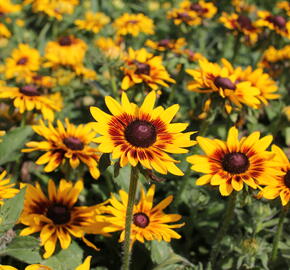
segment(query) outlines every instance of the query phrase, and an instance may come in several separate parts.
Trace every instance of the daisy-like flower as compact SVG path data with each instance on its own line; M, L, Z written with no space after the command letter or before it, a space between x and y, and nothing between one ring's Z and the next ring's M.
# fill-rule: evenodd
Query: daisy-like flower
M232 74L236 74L236 80L240 82L246 81L251 83L251 87L252 86L258 89L259 89L260 93L256 96L263 104L268 105L268 100L275 99L279 98L280 96L281 95L274 93L278 91L278 88L274 80L272 80L268 73L264 73L262 69L260 68L253 70L251 66L249 66L244 70L240 67L234 69L230 62L225 59L222 59L223 64L225 65Z
M174 24L177 25L184 23L188 25L193 26L200 25L202 22L201 18L192 10L187 10L180 8L175 8L167 12L167 18L173 20Z
M115 20L113 24L118 33L115 34L124 36L129 34L133 36L137 36L141 33L150 34L154 34L154 25L153 20L141 13L136 14L132 14L126 13L120 17Z
M8 172L4 171L0 174L0 205L3 205L4 203L4 199L8 199L13 197L20 191L17 189L12 187L16 185L14 184L9 184L10 180L10 178L5 178L5 177L7 173Z
M82 30L92 31L93 33L97 33L102 29L104 25L108 24L110 22L110 18L103 13L100 12L94 13L90 11L87 11L85 15L85 20L79 20L81 19L75 20L75 26L76 24L78 28Z
M196 142L190 140L190 136L195 132L182 133L188 125L184 123L170 123L180 107L176 104L164 110L161 106L153 109L156 98L156 94L152 90L146 97L140 108L135 104L130 102L126 94L122 94L121 104L108 95L105 99L106 104L112 115L107 114L96 107L90 107L91 112L97 123L92 125L96 132L103 135L94 139L95 142L100 143L98 150L104 153L112 153L112 159L120 159L120 166L123 167L129 163L134 167L140 162L142 166L148 169L153 169L162 174L166 174L169 172L176 175L183 175L183 172L174 164L178 162L171 157L166 153L186 153L189 151L185 147L194 146Z
M136 51L129 47L129 53L124 59L125 64L122 68L125 76L122 81L121 87L124 91L135 85L143 82L147 84L152 90L157 90L159 84L166 87L170 86L164 81L175 83L175 80L171 78L162 63L162 56L154 56L150 53L144 48Z
M64 36L55 41L51 41L47 43L45 50L45 59L48 60L44 64L45 67L49 67L68 66L72 67L77 66L82 66L84 57L87 49L86 43L80 39L76 38L73 36Z
M273 145L271 149L275 156L273 160L277 162L276 166L280 171L280 175L277 175L272 181L268 181L265 179L261 179L261 184L266 186L265 187L260 194L261 195L265 198L270 199L274 199L280 196L281 201L283 206L287 205L290 199L290 162L286 155L283 151L282 149L275 145Z
M5 25L6 24L0 23L0 39L5 38L9 38L11 37L11 33Z
M83 236L87 233L92 234L102 234L107 235L104 231L104 226L109 224L105 222L105 218L100 213L102 204L91 206L76 206L79 195L83 189L83 181L77 181L74 185L70 182L62 179L57 190L55 184L51 179L48 183L48 196L45 195L38 183L34 186L29 184L27 186L24 204L24 208L20 218L20 223L28 226L20 232L21 237L35 233L40 232L41 245L44 246L45 252L43 256L45 259L50 257L54 252L58 240L62 249L68 248L71 243L71 235L75 237L80 238L88 245L97 249L97 248Z
M257 109L260 103L259 99L256 97L260 94L260 90L257 88L252 86L250 81L238 81L236 73L232 73L226 66L222 67L216 63L211 63L207 59L203 59L199 61L199 68L194 70L188 69L185 71L195 79L187 84L188 90L201 93L218 93L223 99L226 98L225 107L228 113L232 111L232 104L239 108L244 104L253 108Z
M28 84L21 87L0 86L0 99L12 99L15 107L18 108L20 113L22 114L26 111L30 111L34 110L40 111L43 116L43 118L53 122L54 118L54 113L61 110L63 105L62 104L62 98L60 93L48 94L44 88L41 88L36 85L32 84Z
M95 44L106 57L114 59L124 57L124 44L122 44L122 40L121 39L113 40L112 38L100 37L95 42Z
M163 39L157 42L151 40L147 40L145 44L147 46L152 49L160 51L164 51L168 50L174 52L180 52L180 51L186 44L185 38L178 38L177 40L167 39Z
M210 139L198 136L196 140L206 155L193 155L187 158L187 161L193 165L191 169L205 174L195 181L197 185L202 185L209 184L215 186L219 186L219 191L223 196L227 196L231 194L233 190L240 191L243 189L244 183L254 189L255 189L263 182L272 182L275 175L281 175L282 173L277 169L275 169L275 162L272 161L273 157L273 153L266 151L266 150L272 141L272 136L270 135L260 138L260 132L255 132L248 136L238 139L238 130L233 126L229 131L227 141L223 141L216 139Z
M184 223L176 224L166 224L178 221L181 219L181 215L177 214L165 214L163 210L173 201L173 195L169 196L155 206L153 204L155 189L155 185L152 185L146 194L142 188L140 201L133 207L133 220L131 230L131 247L137 239L144 244L144 239L149 241L154 240L170 242L172 238L178 239L182 237L172 229L184 226ZM118 231L122 231L118 242L124 241L125 233L125 227L126 211L128 199L128 195L124 190L120 190L119 193L121 201L119 201L113 194L110 200L111 205L105 207L106 211L109 215L107 219L112 225L105 228L105 230L109 232Z
M1 0L0 5L0 14L5 15L11 13L17 12L20 11L21 7L20 5L11 3L11 1L9 0Z
M32 141L27 143L26 145L29 149L23 149L22 152L43 151L47 152L37 159L36 164L40 165L47 164L44 169L45 172L52 172L58 167L66 161L68 161L70 166L74 169L78 167L81 161L87 166L92 177L96 179L99 177L100 173L97 166L98 166L99 155L97 149L89 146L96 134L92 129L92 125L88 124L76 126L70 123L68 119L65 119L66 128L63 126L62 122L58 120L56 129L50 122L47 127L41 120L39 125L32 126L34 131L46 140L40 142Z
M278 34L289 39L290 37L290 21L286 21L288 20L284 17L279 15L274 15L267 11L258 11L258 13L257 13L260 19L257 20L256 25L259 27L266 27L270 29L271 30L273 30Z
M254 44L258 40L258 36L261 31L262 30L255 26L255 22L254 24L249 17L243 14L239 14L235 13L230 14L223 12L222 15L219 20L223 23L226 28L233 30L235 35L242 33L245 37L245 41L251 43L249 44Z
M56 18L58 20L62 20L64 14L72 14L74 11L74 7L78 5L79 4L79 0L25 0L23 4L28 4L32 3L33 5L33 12L38 13L38 12L42 12L46 14L50 17Z
M287 1L281 1L276 4L277 8L284 10L289 17L290 15L290 3Z
M14 49L11 56L5 60L5 75L6 79L10 79L15 77L18 80L25 78L25 76L29 76L32 72L37 71L40 67L40 55L38 51L38 50L29 47L29 45L25 44L19 44L18 48Z
M195 52L189 49L186 49L182 50L177 54L186 55L188 59L188 61L193 62L197 62L202 59L205 59L205 57L201 54L197 52Z
M247 1L243 0L231 0L231 4L234 6L235 10L239 13L246 13L255 12L257 8L256 7L255 5L250 5Z

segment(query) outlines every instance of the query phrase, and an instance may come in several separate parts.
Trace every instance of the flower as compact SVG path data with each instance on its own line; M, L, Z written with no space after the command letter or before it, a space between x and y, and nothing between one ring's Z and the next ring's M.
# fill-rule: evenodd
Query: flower
M154 34L154 25L152 19L149 18L143 14L142 13L134 14L125 13L114 21L113 25L117 31L116 35L127 35L129 34L135 37L139 35L141 33L150 34Z
M86 43L80 39L73 37L75 36L63 36L58 39L58 41L51 41L47 43L45 50L45 56L44 56L47 61L44 65L46 67L56 67L60 65L63 66L69 66L73 67L82 65L87 48Z
M212 63L205 59L201 59L199 62L199 69L187 69L186 72L191 75L195 80L188 82L187 87L191 91L202 93L218 93L223 99L226 98L225 107L228 113L230 113L232 109L232 104L236 106L237 108L241 108L243 103L253 108L257 109L260 103L259 99L256 97L260 94L260 90L257 88L252 86L250 81L239 81L237 78L238 73L234 73L226 66L222 67L216 63Z
M251 5L244 0L231 0L231 3L234 7L237 12L240 13L247 12L245 13L255 12L257 8L256 7L255 5Z
M43 118L53 122L54 118L54 112L61 111L62 107L63 107L62 102L62 98L60 93L49 94L45 92L45 88L41 88L34 84L28 84L21 87L0 86L0 99L12 99L15 107L18 108L20 113L22 114L26 111L31 111L35 109L40 111L43 116Z
M181 50L186 44L185 38L178 38L177 40L167 39L163 39L157 42L155 42L151 40L147 40L145 44L147 46L155 50L162 51L170 50L171 51L175 53L176 52L180 52Z
M266 27L270 29L271 30L273 30L278 34L289 39L290 37L290 21L286 21L288 20L282 16L278 15L274 15L267 11L258 11L257 15L261 18L257 20L256 25L259 27Z
M73 186L72 182L62 179L57 190L53 180L49 180L48 185L48 196L45 195L38 183L34 186L29 184L27 186L23 211L20 217L20 223L28 226L20 232L21 237L38 232L40 232L41 245L44 246L45 252L43 256L46 259L50 257L54 252L58 240L62 249L65 249L69 247L71 242L71 235L75 237L80 238L88 245L96 249L96 247L83 236L87 233L107 235L103 230L107 224L103 216L99 215L102 204L91 206L76 206L79 195L83 189L83 181L77 181Z
M4 203L4 199L8 199L14 197L19 191L19 190L15 188L11 188L16 184L9 184L10 180L10 178L5 178L5 177L7 173L8 172L4 171L0 174L0 205L3 205Z
M28 44L19 44L18 48L14 49L11 56L5 60L5 75L6 79L16 78L18 80L23 79L31 74L31 72L36 71L40 68L40 56L39 51L33 48L30 48Z
M113 40L112 38L100 37L95 41L95 45L99 48L102 53L109 58L114 58L112 59L119 58L123 58L124 56L124 47L122 44L122 40Z
M250 44L254 44L258 40L258 36L261 31L258 27L255 26L255 22L254 24L249 17L243 14L238 14L236 13L228 14L224 12L223 11L222 15L219 20L223 23L226 28L233 30L235 35L241 33L245 36L245 40L249 42Z
M53 17L57 19L58 20L62 20L63 16L61 15L66 14L72 14L74 11L74 7L78 5L79 4L79 0L25 0L23 4L28 4L32 3L33 5L33 11L37 13L38 12L43 12L49 16L49 17Z
M41 150L42 151L46 151L46 153L39 157L36 162L37 165L47 164L43 171L47 172L51 172L53 171L67 160L68 160L70 166L74 169L78 167L81 161L83 163L87 166L93 178L97 179L101 175L97 167L99 158L98 151L94 148L89 146L96 134L92 129L92 125L88 124L76 126L70 123L68 119L65 119L66 129L63 125L62 122L58 120L56 129L50 122L47 127L41 120L39 125L34 125L32 129L46 140L39 142L34 141L26 143L27 149L23 149L22 152L29 152Z
M11 37L11 33L5 25L6 24L0 23L0 38L9 38Z
M6 15L7 14L16 12L20 11L21 7L20 5L16 4L12 4L10 0L1 0L0 5L0 14Z
M289 17L290 15L290 3L287 1L281 1L276 4L277 8L284 10Z
M144 244L144 240L154 240L170 242L172 238L178 239L182 237L172 229L184 226L184 223L176 224L166 224L169 223L175 222L181 219L181 215L177 214L165 214L163 210L173 201L173 195L169 196L153 207L153 202L155 190L155 185L151 185L146 194L142 188L141 191L141 197L139 202L133 207L133 220L131 230L131 247L137 239ZM124 241L125 233L125 227L126 211L128 199L128 195L124 190L120 190L119 193L121 200L120 202L113 194L110 200L111 205L107 206L105 211L110 215L106 218L112 225L105 228L105 230L109 232L118 231L122 231L118 242Z
M107 114L96 107L91 107L90 110L92 115L97 122L91 126L101 135L93 140L100 144L98 148L100 152L107 153L112 153L112 159L120 159L120 167L126 166L128 162L134 167L140 162L142 166L148 169L153 169L162 174L166 174L169 172L176 175L183 175L183 172L174 164L178 162L171 157L166 153L185 153L189 151L183 148L195 145L196 141L191 141L190 136L195 132L182 133L188 125L184 123L170 123L180 106L176 104L164 110L161 106L153 109L157 94L153 91L146 96L146 98L140 108L135 104L129 101L127 95L123 92L120 104L110 96L105 97L106 104L112 115Z
M171 78L162 63L162 56L153 56L153 54L147 52L145 48L138 50L134 50L131 48L129 48L129 54L124 58L125 64L122 68L125 76L122 80L121 89L126 90L135 85L143 82L147 84L151 88L156 91L159 84L166 87L170 86L164 81L175 83L175 80Z
M79 20L81 19L75 20L75 25L77 25L79 29L84 30L91 31L95 33L97 33L102 29L104 25L108 24L110 22L110 18L108 17L103 13L99 12L95 13L88 11L85 15L85 20Z
M196 140L206 155L193 155L187 158L187 161L193 165L190 169L206 174L197 179L196 184L201 185L209 184L215 186L219 186L219 191L223 196L227 196L231 194L233 190L240 191L243 189L244 183L254 189L256 189L263 182L271 181L275 175L280 175L279 170L275 168L275 164L272 160L274 155L266 150L272 141L272 137L271 134L260 139L260 132L253 132L250 136L238 139L238 132L237 128L233 127L229 130L227 141L223 141L216 139L210 139L198 136Z
M273 160L277 162L276 166L279 170L281 175L277 175L272 181L267 181L266 179L260 183L265 186L260 195L267 199L274 199L280 196L281 201L283 206L287 205L290 199L290 162L285 154L282 149L275 145L273 145L271 149L275 156Z

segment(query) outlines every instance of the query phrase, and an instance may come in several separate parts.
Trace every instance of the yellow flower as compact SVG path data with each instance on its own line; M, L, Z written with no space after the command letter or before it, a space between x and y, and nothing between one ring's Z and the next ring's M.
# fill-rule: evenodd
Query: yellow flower
M115 59L118 58L122 58L124 55L124 43L122 46L122 40L113 40L112 38L100 37L95 41L95 45L99 48L102 53L109 58Z
M63 16L61 15L66 14L72 14L74 11L74 7L78 5L79 4L79 0L25 0L23 4L28 4L32 3L33 5L33 11L37 13L38 12L43 12L49 16L52 17L56 18L58 20L62 20Z
M280 172L272 181L268 181L264 179L261 184L267 186L262 190L261 195L265 198L270 199L274 199L280 196L281 201L283 206L287 205L290 199L290 162L285 154L282 149L275 145L273 145L271 149L274 154L275 154L274 161L276 161L276 167Z
M97 249L93 244L83 237L86 233L95 234L100 234L107 235L104 231L104 226L109 225L104 221L104 217L100 215L101 204L88 207L86 206L76 206L79 195L83 189L83 181L77 181L74 185L70 182L63 179L60 182L58 189L57 190L55 184L51 179L48 183L48 196L45 195L38 183L34 186L29 184L27 186L23 211L19 222L29 227L24 228L20 233L21 236L29 235L40 231L41 246L44 246L45 252L43 256L45 259L50 257L54 253L57 242L59 241L62 249L65 249L69 247L71 242L71 235L75 237L80 238L89 246Z
M150 34L154 34L154 25L152 20L143 14L141 13L137 14L133 14L125 13L120 17L115 20L113 24L115 28L117 31L117 35L127 35L129 34L133 36L137 36L141 33Z
M215 186L219 186L219 191L223 196L227 196L231 194L233 190L240 191L243 189L244 183L254 189L256 189L263 182L272 182L275 175L281 175L278 169L275 169L275 164L272 160L274 155L270 152L266 151L273 139L271 135L266 136L260 139L260 132L255 132L248 136L238 139L238 130L233 126L229 131L227 141L223 141L216 139L210 139L198 136L196 140L206 155L193 155L187 158L187 161L193 165L190 169L206 174L197 179L196 184L201 185L209 184Z
M257 88L252 86L250 81L238 81L237 77L238 73L234 73L226 66L222 67L216 63L211 63L207 59L203 59L199 61L199 69L188 69L185 71L195 79L187 84L188 90L201 93L218 93L224 100L226 97L225 106L228 113L232 111L232 105L234 105L238 108L241 108L243 103L251 107L257 109L260 103L260 102L257 96L260 94L260 90Z
M64 36L59 38L57 42L53 41L48 42L45 49L45 56L44 56L47 61L44 65L46 67L71 66L70 67L78 66L82 66L87 47L86 43L80 39L76 38L73 36Z
M84 163L88 168L93 178L97 179L100 175L98 168L99 155L97 150L89 145L91 143L96 134L92 129L92 125L88 124L76 126L70 123L68 119L65 119L66 129L63 125L62 122L58 120L56 129L50 122L47 127L41 120L39 125L32 126L34 131L46 140L39 142L34 141L26 143L27 149L23 149L22 152L43 151L47 152L37 159L36 164L40 165L47 164L43 171L47 172L51 172L53 171L67 160L69 161L69 165L75 170L80 164L80 162Z
M231 3L234 7L237 12L240 13L247 12L245 13L255 12L257 9L255 5L251 5L246 2L248 1L242 0L231 0Z
M16 12L20 11L21 7L20 5L16 4L12 4L10 0L1 0L0 5L0 14L6 15L7 14Z
M201 54L197 52L195 52L189 49L186 49L182 50L178 53L186 55L188 59L188 61L193 62L197 62L202 59L205 59L205 57Z
M172 238L178 239L182 237L172 229L184 226L184 223L176 224L166 224L169 223L175 222L181 219L181 215L177 214L165 214L163 210L173 201L173 195L169 196L153 207L153 202L155 190L155 185L151 185L146 194L142 188L140 201L134 206L133 213L133 220L131 230L131 247L137 239L144 244L144 240L154 240L170 242ZM106 231L110 232L122 230L119 241L124 241L125 231L125 227L126 211L128 199L128 195L124 190L120 190L119 193L121 201L119 201L113 194L110 200L111 205L107 206L105 211L110 215L107 219L112 225L105 228Z
M181 51L182 47L184 47L186 44L185 38L179 38L176 40L165 39L158 41L160 42L155 42L151 40L147 40L145 44L147 46L155 50L162 51L170 50L171 51L175 53L176 51L177 53Z
M88 11L85 15L85 20L79 20L81 19L75 20L75 24L77 25L79 29L84 30L91 31L95 33L97 33L102 29L104 25L108 24L110 22L110 18L108 17L103 13L99 12L95 13Z
M15 107L18 108L20 113L22 114L26 111L31 111L35 109L41 112L44 119L48 119L49 121L53 121L54 117L54 112L62 110L62 98L60 93L49 94L45 92L45 88L38 87L38 86L33 84L29 84L21 87L0 86L0 99L12 99Z
M166 174L169 172L176 175L183 175L183 172L174 164L178 162L171 157L166 153L186 153L189 151L184 147L189 147L195 145L196 141L191 141L190 136L195 132L182 133L188 125L184 123L170 123L180 107L176 104L164 110L161 106L153 109L156 98L156 94L153 90L146 97L140 109L136 104L130 102L126 94L122 94L121 104L108 95L105 99L106 104L112 115L107 114L96 107L90 107L91 113L97 122L92 127L102 136L95 138L94 141L100 144L98 150L104 153L112 153L112 159L120 159L120 167L126 166L128 162L134 167L140 162L142 166L148 169L153 169L162 174Z
M4 179L7 173L8 172L4 171L0 174L0 205L3 205L4 203L4 199L8 199L14 197L19 191L18 189L12 188L15 184L9 184L10 180L10 178L8 178Z
M0 38L9 38L11 37L11 33L6 26L2 23L0 23Z
M37 71L40 67L40 56L39 52L35 49L34 48L30 48L29 45L25 44L19 44L18 48L13 50L12 53L11 57L7 58L5 61L5 75L6 79L16 78L18 80L23 80L25 77L30 75L33 71Z
M122 68L125 76L122 81L121 87L124 91L135 85L143 82L147 84L151 88L154 90L158 90L158 84L166 87L170 86L164 81L175 83L175 80L171 78L162 63L162 56L153 56L153 54L147 52L145 48L140 49L136 51L129 47L129 54L124 58L125 64Z
M279 2L275 5L280 9L285 10L286 13L289 17L290 15L290 3L287 1L283 1Z
M254 44L258 40L258 36L261 31L261 29L257 28L254 23L253 23L249 17L243 14L238 14L234 13L230 14L223 12L222 15L219 20L223 23L226 28L233 30L235 35L242 33L245 37L245 41L251 43L249 44Z
M271 30L273 30L278 34L289 39L290 37L290 21L286 21L288 20L282 16L278 15L272 15L270 12L266 11L258 11L257 15L261 18L257 20L256 25L259 27L266 27L270 29Z

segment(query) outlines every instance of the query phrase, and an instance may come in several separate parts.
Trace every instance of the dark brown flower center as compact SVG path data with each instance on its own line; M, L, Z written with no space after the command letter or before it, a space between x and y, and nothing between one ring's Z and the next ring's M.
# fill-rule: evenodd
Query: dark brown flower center
M214 84L218 87L222 88L223 89L228 89L235 90L236 88L235 84L230 80L227 78L221 77L219 76L214 79Z
M285 176L284 174L284 182L286 187L290 188L290 170L288 170L286 174Z
M36 85L32 85L32 84L30 85L26 85L22 87L19 89L20 93L21 93L27 96L40 96L41 94L41 92L40 92L38 87Z
M248 169L250 164L248 158L245 154L239 152L235 152L233 153L229 153L224 155L222 162L222 166L224 170L232 174L237 174L244 173Z
M200 4L196 3L192 3L190 6L190 9L197 12L198 13L204 13L208 11L208 9L202 7Z
M133 215L133 223L137 226L143 228L147 227L148 226L150 221L148 216L146 214L139 212L141 213L137 213Z
M63 143L69 148L72 150L81 150L85 147L84 146L83 142L79 139L75 137L67 137L63 139Z
M69 210L66 206L59 204L53 204L48 207L46 216L54 222L54 224L65 224L69 222L71 217L70 208Z
M190 20L191 19L190 15L186 12L178 12L177 15L178 20L179 19L186 20Z
M277 26L278 28L283 29L285 28L286 24L286 19L282 16L268 16L266 19L270 22Z
M134 63L136 66L137 67L135 71L135 74L142 74L149 75L150 73L150 65L146 64L147 63L143 63L136 61L134 61Z
M58 43L62 46L68 46L72 45L72 40L70 36L66 36L59 38Z
M20 58L17 62L17 65L25 65L28 61L28 57L24 57Z
M249 17L246 16L241 14L238 18L237 21L241 27L242 28L244 28L248 30L253 30L254 28L251 21Z
M158 42L158 46L164 47L168 47L170 43L170 40L168 39L164 39Z
M155 126L152 124L146 121L140 120L135 120L128 125L125 130L125 136L126 140L134 146L139 147L146 148L152 145L156 140L157 135Z

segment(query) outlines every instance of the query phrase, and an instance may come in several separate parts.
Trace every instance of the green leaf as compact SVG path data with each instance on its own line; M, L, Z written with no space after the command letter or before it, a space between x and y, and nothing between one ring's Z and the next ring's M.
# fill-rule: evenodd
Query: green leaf
M110 154L106 153L104 154L102 154L99 161L99 169L101 173L103 172L111 165Z
M172 249L168 243L164 241L159 242L154 240L155 241L151 241L151 258L154 263L158 264L162 262L167 258L169 257L171 253L173 253Z
M82 263L83 256L83 252L82 248L78 246L78 244L74 241L72 241L72 242L68 249L65 249L61 250L53 256L46 260L41 261L41 264L46 265L50 267L55 270L70 270L74 269L79 265Z
M0 208L0 222L1 220L0 229L0 234L4 233L13 227L16 223L20 215L23 208L24 202L24 198L26 189L24 188L22 189L21 189L19 193L14 197L5 201L4 205Z
M29 126L25 126L23 127L15 128L15 129L7 133L2 139L3 139L2 143L0 143L0 165L5 164L5 163L18 160L20 158L21 154L20 150L22 149L24 145L27 141L27 138L32 135L33 131L31 127Z
M39 263L42 259L39 252L40 247L39 242L40 244L39 240L31 236L16 236L8 246L7 248L0 252L1 255L8 255L15 258L16 259L24 262L30 264Z

